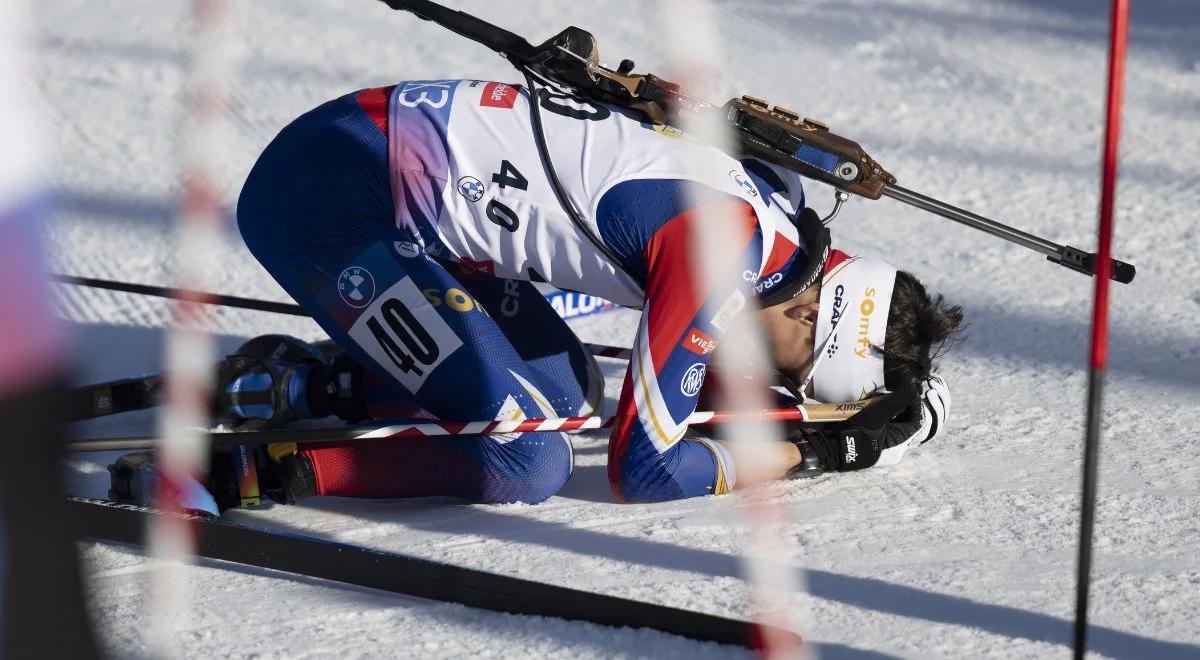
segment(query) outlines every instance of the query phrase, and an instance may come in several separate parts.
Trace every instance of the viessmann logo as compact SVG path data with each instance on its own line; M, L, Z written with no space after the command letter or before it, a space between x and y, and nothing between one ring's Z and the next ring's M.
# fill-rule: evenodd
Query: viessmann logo
M717 341L710 336L696 328L692 327L683 342L682 347L687 350L701 356L707 355L713 351L717 345Z
M483 87L481 98L480 105L486 107L513 109L515 105L517 97L517 89L511 85L495 82L491 82Z

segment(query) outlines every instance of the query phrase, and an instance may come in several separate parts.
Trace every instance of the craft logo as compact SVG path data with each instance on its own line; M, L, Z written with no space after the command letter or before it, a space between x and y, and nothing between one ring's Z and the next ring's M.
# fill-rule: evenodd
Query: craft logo
M681 381L680 389L683 394L688 397L693 397L699 394L703 383L706 370L706 365L702 363L695 363L686 371Z
M831 327L836 327L844 311L844 286L839 284L834 291L833 309L831 315ZM831 357L838 351L838 337L836 331L829 341L829 345L827 349L827 357Z
M764 280L759 281L755 286L756 292L761 293L765 290L770 290L782 282L784 278L783 274L779 272L774 273Z
M744 192L752 197L758 197L759 193L753 183L741 172L735 169L729 172L730 177Z
M462 196L472 202L479 202L484 196L486 189L482 182L477 178L470 176L464 176L459 181L457 185L457 189Z
M871 316L875 309L875 305L873 297L876 293L876 289L872 287L867 287L864 293L864 299L860 305L859 310L860 316L858 332L857 346L854 350L855 355L859 358L865 358L870 347L869 336L869 332Z
M373 276L364 268L352 266L342 271L338 279L338 292L344 302L349 306L356 309L366 308L374 299L376 286Z
M701 356L708 355L717 348L717 341L708 335L696 328L692 327L682 343L682 347L687 350Z
M483 88L480 105L486 107L512 109L515 105L517 97L517 89L510 85L504 83L490 82Z
M517 280L504 279L504 296L501 302L500 308L501 312L505 317L512 318L516 316L520 310L520 295L521 291Z

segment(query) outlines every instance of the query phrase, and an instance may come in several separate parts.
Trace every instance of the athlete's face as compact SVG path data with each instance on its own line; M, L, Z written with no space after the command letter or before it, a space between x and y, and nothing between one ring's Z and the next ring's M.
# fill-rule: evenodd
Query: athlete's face
M760 314L767 339L768 346L772 353L776 368L798 381L802 380L810 367L814 351L814 333L819 307L819 287L814 286L787 302L762 310Z

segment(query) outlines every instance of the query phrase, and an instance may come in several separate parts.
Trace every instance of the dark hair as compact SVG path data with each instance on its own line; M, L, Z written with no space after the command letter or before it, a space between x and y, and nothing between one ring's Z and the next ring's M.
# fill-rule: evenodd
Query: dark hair
M947 304L942 295L930 296L924 285L908 272L901 271L897 274L892 296L883 350L884 355L885 387L892 391L905 387L916 388L930 376L942 354L949 348L963 339L963 313L961 307Z

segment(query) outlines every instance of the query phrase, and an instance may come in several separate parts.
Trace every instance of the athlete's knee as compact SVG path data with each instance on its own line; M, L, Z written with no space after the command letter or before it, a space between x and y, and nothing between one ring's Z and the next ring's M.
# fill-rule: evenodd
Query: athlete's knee
M557 493L570 477L572 470L572 452L568 441L564 434L553 432L525 433L514 441L501 444L495 437L487 441L492 445L483 457L484 469L487 475L479 500L488 503L512 503L519 502L531 504L542 502Z
M618 500L631 503L661 502L712 494L722 494L729 491L728 482L720 464L704 443L681 440L662 453L647 444L609 453L609 485Z
M648 448L609 454L609 482L614 495L619 501L633 503L658 502L679 499L685 496L682 489L676 480L673 467L677 446L661 454Z

